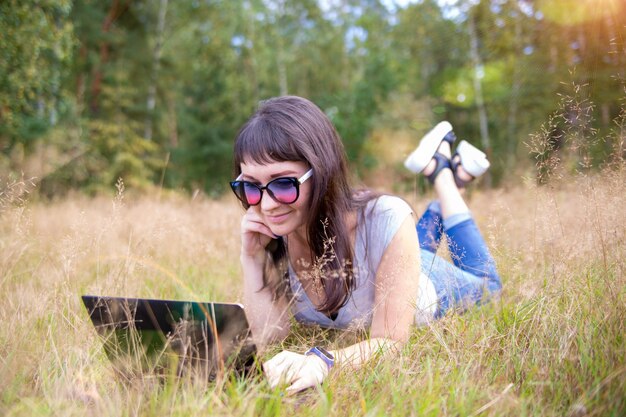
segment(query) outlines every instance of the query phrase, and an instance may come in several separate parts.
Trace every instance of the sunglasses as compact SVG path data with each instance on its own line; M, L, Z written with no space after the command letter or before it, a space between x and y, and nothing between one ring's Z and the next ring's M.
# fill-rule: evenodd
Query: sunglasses
M283 177L277 178L269 182L264 186L260 186L252 182L240 180L243 174L239 175L235 181L230 182L231 189L246 208L257 205L261 202L263 190L267 190L268 195L277 202L284 204L291 204L298 200L299 194L299 186L309 179L313 174L313 169L310 169L299 178L293 177Z

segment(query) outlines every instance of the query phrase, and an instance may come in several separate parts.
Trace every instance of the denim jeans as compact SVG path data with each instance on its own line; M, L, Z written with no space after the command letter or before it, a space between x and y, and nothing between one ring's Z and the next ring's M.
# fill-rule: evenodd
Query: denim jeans
M419 239L421 251L422 270L431 280L437 293L438 301L438 309L435 315L436 318L443 316L449 309L464 310L471 306L485 301L491 296L499 293L502 287L501 281L496 269L495 263L470 213L457 214L443 220L438 202L431 202L418 222L416 227ZM436 255L443 232L447 235L448 246L453 264Z

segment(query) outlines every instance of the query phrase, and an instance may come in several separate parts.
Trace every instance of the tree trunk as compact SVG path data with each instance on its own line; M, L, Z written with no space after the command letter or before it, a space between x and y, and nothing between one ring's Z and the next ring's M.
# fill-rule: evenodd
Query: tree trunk
M479 115L481 139L481 143L484 150L488 157L491 158L492 153L488 129L488 122L482 89L482 82L481 80L484 74L484 68L478 52L478 41L473 18L470 14L469 18L470 52L474 69L474 87ZM485 185L491 188L492 180L489 170L485 174Z
M101 87L103 75L102 75L104 66L108 60L109 50L109 46L107 42L103 41L100 44L100 61L94 70L94 75L91 86L91 101L90 108L92 113L97 113L99 109L99 96L101 91ZM119 0L113 0L111 7L103 23L102 28L103 35L110 32L111 27L116 20L124 13L128 6L128 2L121 4Z
M521 66L517 64L516 60L523 56L522 28L521 23L522 14L518 7L516 11L515 29L515 44L513 60L512 80L510 102L507 127L507 166L514 166L517 147L517 125L518 101L520 95L521 85Z
M86 83L86 78L85 71L81 71L78 75L76 83L76 101L77 115L79 119L82 114L84 107L84 99ZM86 62L87 58L87 46L83 43L79 51L79 60L81 66Z
M163 36L165 25L166 15L168 0L160 0L155 46L153 51L152 70L149 87L148 86L147 109L145 124L144 137L147 140L152 140L153 132L153 126L154 112L156 104L156 98L158 75L160 67L160 61L162 48Z
M283 96L288 94L288 87L287 72L285 60L284 44L284 40L281 31L281 24L280 24L285 12L285 4L283 0L277 4L278 8L277 19L278 24L277 45L276 58L280 95Z
M260 92L257 71L258 73L258 65L256 57L256 52L258 48L256 29L256 20L254 7L250 4L251 10L247 18L249 30L249 41L251 42L251 46L249 50L249 69L253 91L254 104L260 102Z
M172 94L166 95L167 99L168 108L169 124L169 140L171 148L175 148L178 146L177 121L177 117L175 105L175 101Z
M288 94L287 73L283 49L283 42L279 33L279 38L277 51L276 56L278 72L279 82L279 87L280 95L284 96Z

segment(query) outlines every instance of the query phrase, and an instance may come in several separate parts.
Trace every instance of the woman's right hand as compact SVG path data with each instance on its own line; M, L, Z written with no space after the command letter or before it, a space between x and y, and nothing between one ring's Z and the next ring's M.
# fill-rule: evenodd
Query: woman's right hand
M241 224L242 240L242 251L241 256L261 261L265 259L265 249L272 239L277 238L272 232L267 225L264 224L260 216L253 207L250 207L243 216Z

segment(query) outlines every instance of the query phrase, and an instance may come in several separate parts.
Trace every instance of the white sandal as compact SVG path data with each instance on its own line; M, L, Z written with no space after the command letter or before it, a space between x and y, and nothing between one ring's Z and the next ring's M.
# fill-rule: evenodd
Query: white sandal
M465 140L462 140L457 147L451 161L452 169L456 183L459 188L463 188L469 183L486 172L491 165L487 159L486 154ZM460 164L471 177L471 179L466 181L459 178L457 174L457 169ZM458 160L454 157L458 155Z
M418 146L406 159L404 164L407 169L417 174L422 172L433 158L443 140L447 141L452 145L456 139L451 124L445 120L439 123L425 135L422 138Z

